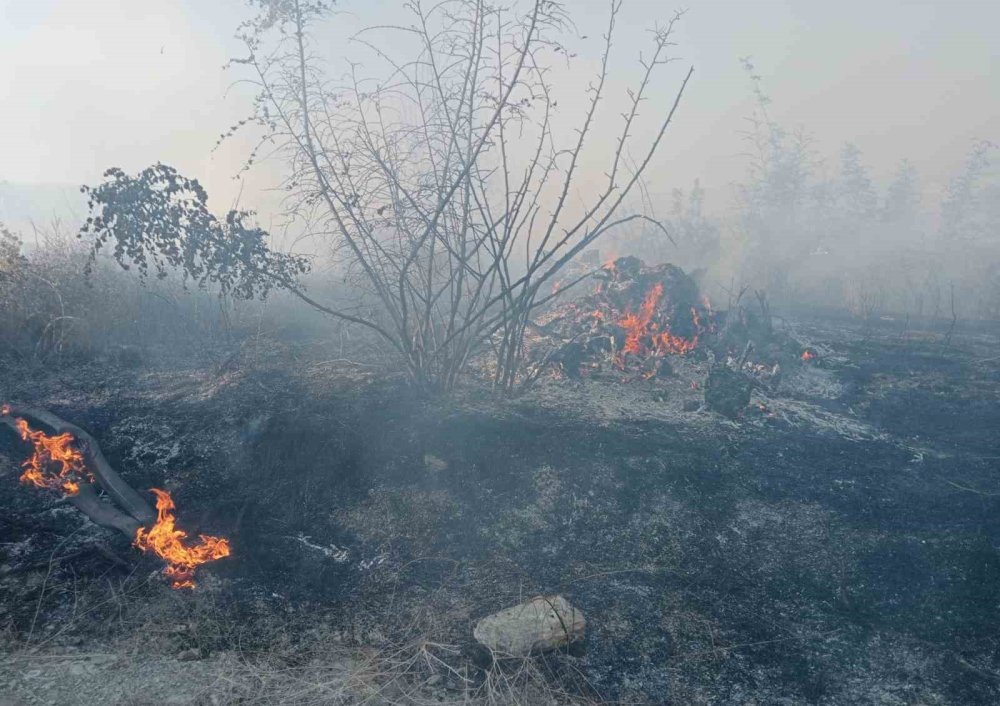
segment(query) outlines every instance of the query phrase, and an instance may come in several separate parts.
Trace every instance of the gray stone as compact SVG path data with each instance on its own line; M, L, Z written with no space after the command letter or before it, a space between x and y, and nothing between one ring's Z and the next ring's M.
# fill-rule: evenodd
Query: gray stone
M504 610L481 619L473 629L473 637L498 657L524 657L564 646L583 638L586 624L584 615L561 596L547 596L535 598L525 603Z

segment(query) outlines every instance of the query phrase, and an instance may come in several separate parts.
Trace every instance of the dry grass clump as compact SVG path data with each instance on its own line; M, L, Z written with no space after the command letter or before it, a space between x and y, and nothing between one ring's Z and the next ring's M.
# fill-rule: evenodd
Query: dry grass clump
M50 571L44 593L33 584L38 616L28 632L7 624L4 654L0 655L0 681L35 690L39 678L57 703L110 704L190 703L200 706L247 705L392 705L469 704L487 706L548 706L598 703L585 677L574 669L570 658L556 654L478 666L468 646L435 641L430 635L455 633L447 617L427 611L386 628L387 616L359 611L348 629L318 608L287 605L271 600L237 604L207 576L196 593L171 591L152 574L143 577L134 572L122 579L84 580ZM41 663L50 666L41 677L33 676Z
M417 639L404 644L373 648L325 644L311 651L306 662L291 665L304 657L301 650L288 655L276 653L238 662L223 679L233 686L233 703L250 704L326 705L383 704L398 706L428 706L432 704L471 704L485 706L555 706L559 704L597 704L597 700L584 697L558 685L547 660L543 658L522 659L496 663L484 670L465 665L467 658L459 647ZM586 685L583 676L578 674L581 685Z
M132 366L142 359L134 354L154 346L177 346L179 342L227 341L238 334L248 334L260 327L261 307L258 303L237 301L191 285L178 276L145 282L98 256L87 274L90 252L58 221L36 229L28 238L0 224L0 355L13 358L19 363L51 366L106 354Z

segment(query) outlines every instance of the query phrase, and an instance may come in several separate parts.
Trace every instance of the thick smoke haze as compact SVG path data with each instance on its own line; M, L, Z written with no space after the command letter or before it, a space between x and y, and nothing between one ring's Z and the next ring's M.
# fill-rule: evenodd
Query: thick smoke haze
M990 2L767 2L750 3L706 1L692 3L679 29L677 55L697 70L671 138L649 183L652 191L666 194L698 177L709 192L712 211L727 207L727 186L743 175L741 131L751 108L750 88L738 58L751 55L773 103L773 117L784 125L804 127L814 136L819 153L835 155L844 141L856 143L876 178L889 178L899 160L907 157L919 172L924 190L940 190L964 159L973 139L987 139L1000 133L1000 76L990 68L998 58L993 33L1000 22L1000 6ZM0 4L0 91L6 107L0 145L4 219L19 220L38 208L66 209L44 186L94 183L109 165L133 170L161 159L204 181L220 208L236 196L240 187L231 181L243 155L237 147L211 153L217 134L246 114L248 94L221 65L242 50L233 37L235 27L249 12L241 1L152 0L140 3L123 0L3 0ZM617 50L618 70L629 67L650 20L673 10L658 0L626 2ZM391 3L343 2L342 27L330 29L331 53L350 54L343 38L360 25L392 21ZM581 38L572 49L596 61L608 4L599 0L574 0L572 10ZM258 201L251 188L267 182L262 179L243 188L244 201Z
M1000 705L1000 0L0 0L0 705L105 706L109 704L549 706L635 704Z
M856 280L860 246L865 268L878 267L886 248L912 247L947 228L947 202L977 145L1000 136L1000 78L991 68L998 58L992 31L1000 21L1000 5L986 2L768 2L751 3L708 1L691 3L677 30L673 75L646 104L636 135L647 138L688 66L696 72L665 141L646 175L643 208L681 232L712 241L671 250L647 242L648 234L629 232L603 244L604 255L629 248L644 256L708 269L714 282L752 281L776 296L845 300L852 285L829 285L833 279ZM217 212L236 204L257 211L264 227L281 232L281 164L265 159L236 179L256 137L248 130L216 147L219 134L249 114L253 91L239 70L223 70L224 63L246 51L234 37L238 24L252 14L244 2L94 0L90 2L3 0L0 30L0 91L8 108L0 141L0 218L22 232L54 215L72 224L86 215L78 184L96 184L106 168L116 166L132 172L161 160L205 184ZM585 104L587 83L599 64L609 5L601 0L573 0L570 9L574 25L565 40L569 61L552 69L560 103L555 126L570 136ZM378 64L352 37L362 27L408 21L394 3L345 2L318 35L315 49L335 66L345 67L347 58ZM609 103L624 99L652 23L674 9L650 0L635 0L624 4L611 61ZM777 203L762 183L786 176L753 172L762 159L780 162L797 159L804 203ZM986 148L959 217L992 229L987 199L996 170ZM595 136L574 188L584 191L603 178L618 112L605 110L606 146ZM801 142L765 157L747 137L753 115L767 122L771 137L801 135ZM909 221L875 229L860 223L884 215L892 198L908 200ZM871 200L869 212L835 226L848 236L819 232L845 214L843 199ZM949 281L972 276L965 266L937 276L937 310ZM802 280L826 280L821 294L805 295ZM753 251L785 252L762 268ZM817 271L803 257L829 254ZM973 275L989 290L994 275L980 271ZM844 194L845 183L851 181L868 194ZM934 259L940 248L925 249L917 259ZM927 281L927 273L898 275Z

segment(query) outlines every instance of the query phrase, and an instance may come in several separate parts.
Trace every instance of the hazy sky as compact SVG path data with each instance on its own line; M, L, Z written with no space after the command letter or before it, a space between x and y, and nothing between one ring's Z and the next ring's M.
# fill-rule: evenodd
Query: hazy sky
M725 187L742 174L740 130L749 111L749 84L737 58L752 55L779 122L807 127L815 136L819 153L835 155L843 141L854 140L877 176L887 176L901 157L909 157L921 172L926 190L936 190L960 163L975 137L1000 141L1000 51L995 36L1000 23L1000 1L838 0L758 0L754 1L688 0L676 52L697 70L672 132L650 178L652 190L664 193L699 176L717 201L725 200ZM229 86L235 77L220 68L240 48L232 37L235 26L248 13L240 0L0 0L0 182L94 184L109 165L135 170L160 159L205 182L217 206L226 207L238 189L231 179L243 147L237 143L213 155L211 149L218 134L249 109L247 90ZM626 0L618 66L629 66L642 36L639 25L670 14L675 5L663 0ZM599 57L599 33L606 17L607 0L567 0L583 38L573 44L582 56ZM346 0L340 6L357 14L334 20L345 29L370 20L384 21L401 2ZM244 192L244 205L252 207L257 198L253 184ZM335 54L343 39L334 28L328 38Z

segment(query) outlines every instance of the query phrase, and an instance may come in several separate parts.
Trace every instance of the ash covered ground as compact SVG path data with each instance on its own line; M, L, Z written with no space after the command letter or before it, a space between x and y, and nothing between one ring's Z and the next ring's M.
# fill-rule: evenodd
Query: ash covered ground
M23 447L11 434L0 435L0 626L6 638L0 669L0 703L425 703L488 697L483 672L468 651L474 620L535 595L561 593L586 613L588 624L584 653L543 655L509 679L527 684L521 703L604 701L657 704L987 704L1000 700L999 624L1000 372L996 333L962 323L946 345L942 328L900 330L898 322L884 322L864 335L853 320L800 317L775 324L791 350L815 352L814 359L784 358L780 383L755 390L748 409L732 420L701 405L710 363L702 353L670 357L670 373L628 381L544 376L529 394L501 403L474 386L438 401L415 396L399 380L356 362L328 359L320 343L304 341L260 345L219 369L223 351L183 359L155 350L143 362L97 359L53 371L7 365L0 380L3 397L42 406L90 431L121 475L135 488L165 487L175 495L181 525L230 538L234 556L199 570L197 590L171 591L155 559L137 553L124 537L91 524L57 497L18 486Z

